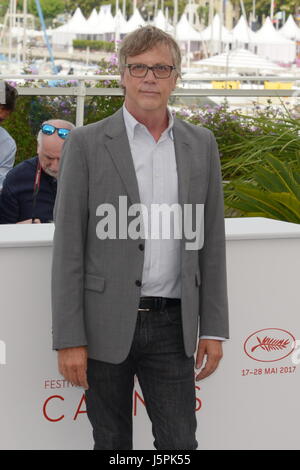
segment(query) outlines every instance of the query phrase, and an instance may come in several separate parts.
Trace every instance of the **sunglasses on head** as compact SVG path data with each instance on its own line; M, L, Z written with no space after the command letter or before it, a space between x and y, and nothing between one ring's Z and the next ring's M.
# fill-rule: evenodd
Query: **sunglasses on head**
M42 124L40 130L41 128L42 133L46 135L52 135L57 131L58 136L63 139L64 139L68 136L71 131L70 129L62 128L58 128L50 124Z

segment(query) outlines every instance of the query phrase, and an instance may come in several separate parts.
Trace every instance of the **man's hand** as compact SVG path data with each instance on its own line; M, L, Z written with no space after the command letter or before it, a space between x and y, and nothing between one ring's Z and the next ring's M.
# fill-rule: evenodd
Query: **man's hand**
M37 218L35 218L33 222L32 219L28 219L20 222L17 222L17 224L24 224L41 223L41 220Z
M84 345L80 347L75 347L62 349L58 351L58 365L59 371L65 378L65 379L74 384L82 387L85 389L89 388L87 381L87 377L86 373L87 367L87 349Z
M222 341L218 340L206 339L199 339L197 354L196 359L196 368L198 369L202 367L205 354L207 358L205 365L202 369L200 373L196 377L196 381L202 380L207 377L215 371L223 355L222 350Z

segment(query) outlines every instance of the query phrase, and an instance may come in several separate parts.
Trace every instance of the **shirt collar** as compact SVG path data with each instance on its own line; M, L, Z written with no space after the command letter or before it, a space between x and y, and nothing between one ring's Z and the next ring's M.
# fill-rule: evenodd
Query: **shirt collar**
M134 136L135 129L139 126L141 127L145 127L143 124L136 120L134 116L128 111L124 103L123 105L123 115L126 128L129 140L133 140ZM173 140L173 132L174 118L172 113L168 106L167 111L169 119L169 123L167 128L163 131L162 135L164 135L168 133L171 139Z

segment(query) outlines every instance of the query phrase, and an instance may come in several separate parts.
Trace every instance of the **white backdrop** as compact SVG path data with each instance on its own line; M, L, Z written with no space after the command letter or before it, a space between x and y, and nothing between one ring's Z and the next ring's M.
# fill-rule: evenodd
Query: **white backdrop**
M224 356L219 368L212 376L196 384L198 429L197 434L200 449L300 449L297 419L300 414L299 388L300 384L299 367L291 361L296 354L292 352L294 339L300 339L300 307L299 284L300 260L300 225L284 223L260 218L226 220L228 285L231 339L224 343ZM0 449L92 449L91 428L87 418L83 390L72 386L58 374L56 364L56 353L51 350L50 277L53 225L0 226L1 284L0 336ZM137 382L134 393L134 449L153 449L151 426L143 404L141 392Z

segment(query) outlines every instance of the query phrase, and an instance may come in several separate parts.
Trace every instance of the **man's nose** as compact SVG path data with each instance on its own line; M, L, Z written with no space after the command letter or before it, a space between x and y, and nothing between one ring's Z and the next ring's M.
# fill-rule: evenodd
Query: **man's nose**
M59 167L59 160L57 159L55 159L51 162L50 169L54 171L58 171Z
M148 68L147 71L146 76L145 74L144 80L156 80L156 77L155 77L153 69Z

